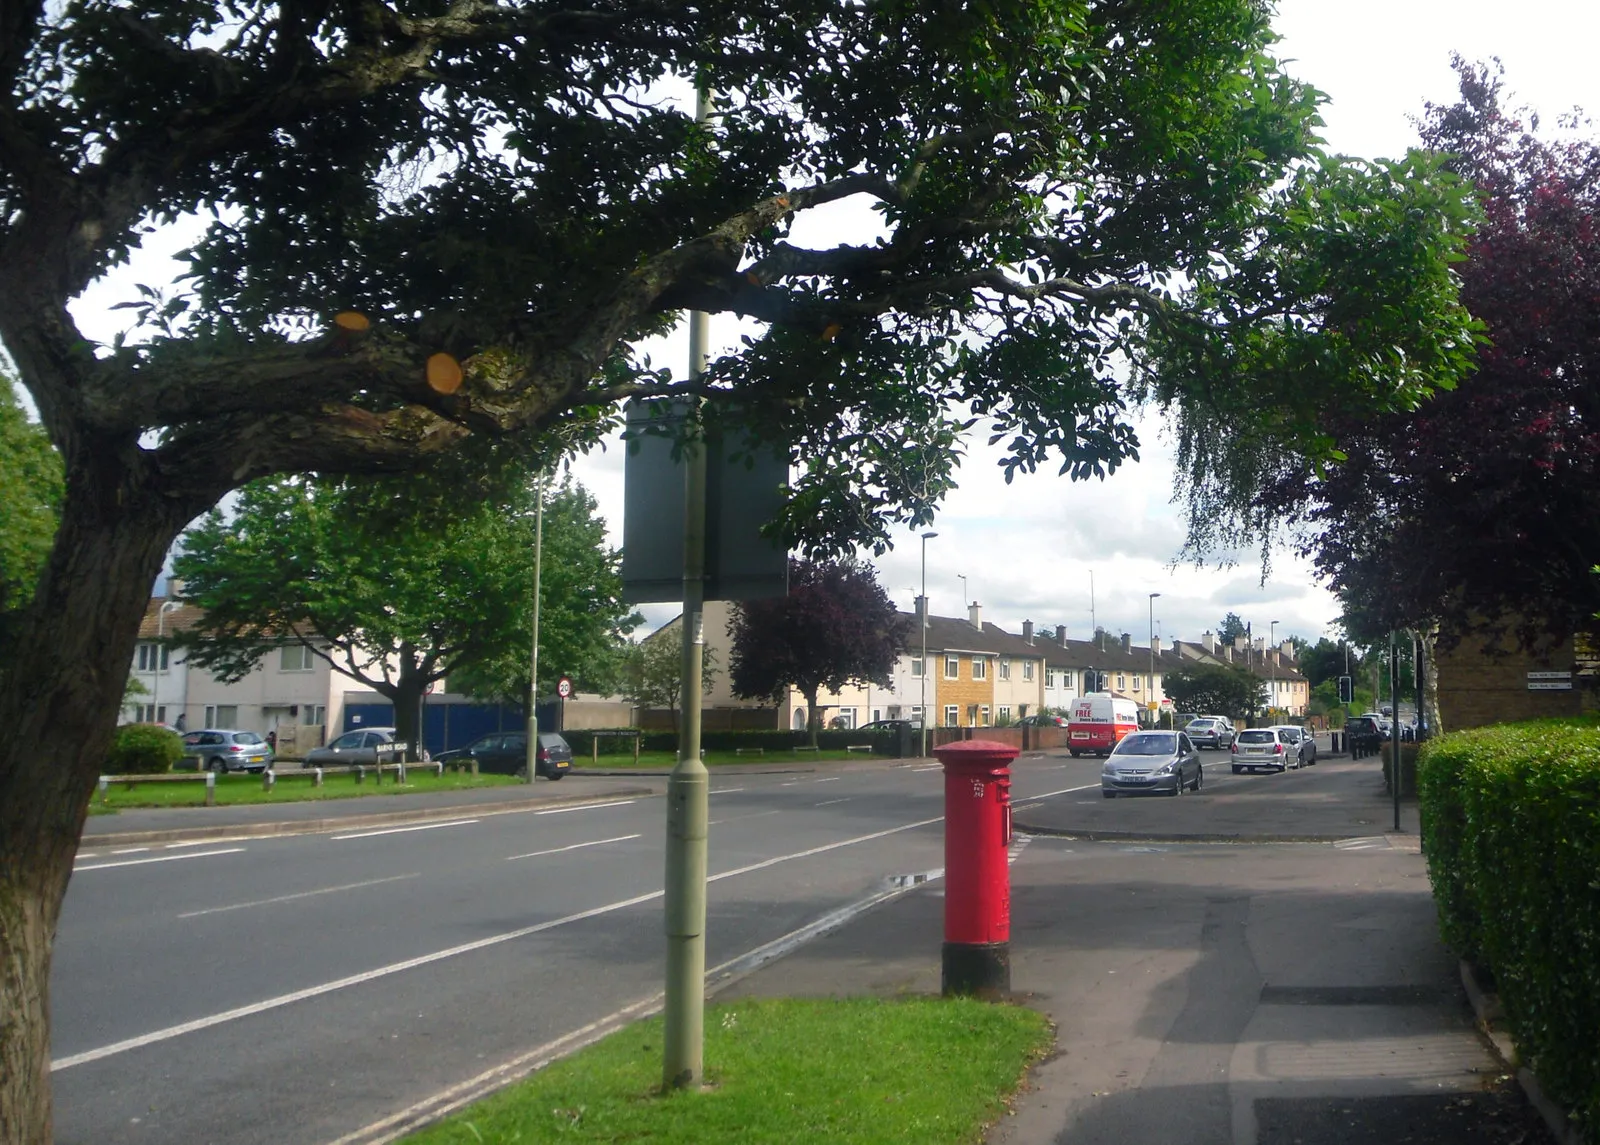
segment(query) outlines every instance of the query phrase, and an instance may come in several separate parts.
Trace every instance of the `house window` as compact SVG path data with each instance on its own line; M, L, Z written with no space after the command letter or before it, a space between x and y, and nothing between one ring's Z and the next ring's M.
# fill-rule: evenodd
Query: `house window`
M1046 687L1054 690L1057 686L1057 674L1055 670L1047 669L1046 674Z
M944 659L944 676L948 679L956 679L959 675L959 657L955 655L946 655Z
M924 664L922 656L912 656L910 673L913 678L918 678L924 676Z
M1116 686L1119 691L1125 689L1126 685L1125 674L1119 673L1116 679Z
M840 707L838 716L831 722L837 727L843 729L853 729L856 725L856 709L852 707Z
M972 659L972 678L975 680L982 680L986 679L987 658L980 656L974 656Z
M958 705L946 705L944 709L944 726L959 726L959 710Z
M324 705L307 704L300 707L301 723L308 726L321 726L326 724L326 709Z
M153 643L142 643L137 646L137 671L144 672L168 671L170 650L167 646Z
M1003 705L998 708L998 722L1002 725L1008 725L1011 721L1011 707L1007 705Z
M911 718L920 726L923 714L923 709L921 705L910 705Z
M1008 681L1010 678L1011 663L1009 658L1001 657L998 662L998 678L1003 681Z
M135 706L135 722L144 723L159 723L164 724L166 720L166 705L140 704Z
M990 722L990 709L989 705L980 705L977 712L978 718L977 720L978 726L989 726Z
M1034 681L1035 667L1034 662L1025 660L1022 664L1022 677L1024 681L1029 682Z
M313 654L310 648L303 644L295 644L282 647L280 654L280 670L286 672L309 671L313 669Z
M871 719L874 723L884 719L883 709L879 708L873 708L871 711Z
M238 705L208 705L205 710L205 725L210 728L231 728L236 726L238 722Z
M1141 691L1141 678L1135 675L1132 681L1132 690L1136 692Z

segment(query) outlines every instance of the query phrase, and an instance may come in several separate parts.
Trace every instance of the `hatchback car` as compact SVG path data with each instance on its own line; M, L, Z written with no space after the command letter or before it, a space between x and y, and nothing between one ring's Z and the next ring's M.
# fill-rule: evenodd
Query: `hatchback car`
M1240 730L1231 748L1231 767L1234 775L1245 771L1268 770L1283 772L1290 766L1299 766L1298 745L1289 743L1281 729L1269 727Z
M1050 714L1037 714L1020 718L1015 725L1020 727L1047 726L1067 727L1069 722L1065 716Z
M1220 716L1203 716L1191 720L1186 726L1184 730L1197 747L1206 747L1218 750L1228 748L1234 741L1236 733L1230 720Z
M305 767L333 767L377 764L380 760L390 763L403 754L406 745L396 739L396 729L389 727L369 727L346 732L324 746L313 749L305 755Z
M274 754L271 747L260 735L252 731L229 729L201 729L183 734L183 755L177 765L181 768L227 773L235 771L260 772L272 765Z
M526 732L498 732L482 736L462 748L441 752L434 757L435 762L447 764L476 760L480 773L511 775L525 772L528 740ZM536 756L536 774L556 781L571 770L573 758L571 748L562 736L556 733L540 733L540 746Z
M1101 786L1104 799L1126 794L1159 792L1174 797L1185 790L1199 792L1203 783L1203 771L1198 751L1186 733L1167 731L1147 731L1127 734L1115 747L1103 765Z
M1270 728L1283 734L1287 742L1293 745L1297 761L1291 765L1298 768L1314 765L1316 761L1316 743L1314 734L1308 730L1296 725L1276 725Z

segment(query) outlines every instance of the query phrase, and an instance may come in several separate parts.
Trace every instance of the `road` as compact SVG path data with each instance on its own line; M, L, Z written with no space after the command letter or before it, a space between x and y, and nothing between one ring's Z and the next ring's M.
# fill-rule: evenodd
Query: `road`
M545 1046L646 1009L660 989L664 946L661 923L664 804L651 797L375 829L139 849L91 850L80 856L59 929L52 989L57 1139L63 1145L128 1142L353 1142L385 1139L374 1126L396 1112ZM881 895L900 876L924 874L942 866L942 776L936 764L857 764L801 774L713 774L707 966L730 963L840 910ZM1018 761L1013 789L1016 802L1098 800L1098 760L1035 756ZM1282 777L1231 777L1221 756L1207 752L1207 795Z

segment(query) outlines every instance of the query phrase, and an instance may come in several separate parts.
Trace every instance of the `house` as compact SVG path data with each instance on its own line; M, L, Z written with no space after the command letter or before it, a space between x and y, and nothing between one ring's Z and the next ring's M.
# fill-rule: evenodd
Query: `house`
M983 620L981 606L974 601L965 619L927 614L925 625L919 633L918 619L926 612L926 602L919 598L916 612L904 614L910 623L909 649L898 658L891 687L880 694L885 718L918 718L927 707L930 726L979 727L1008 723L1040 711L1044 703L1045 648L1033 642L1032 624L1026 624L1020 637Z

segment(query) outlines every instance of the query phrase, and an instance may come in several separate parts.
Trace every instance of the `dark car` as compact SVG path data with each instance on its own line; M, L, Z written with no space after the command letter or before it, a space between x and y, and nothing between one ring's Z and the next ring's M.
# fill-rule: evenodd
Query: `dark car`
M435 762L447 764L476 760L479 773L512 775L525 772L528 742L526 732L494 732L481 737L462 748L442 752L434 757ZM562 778L572 767L573 753L565 738L557 733L540 733L536 764L536 774L554 780Z
M1052 726L1067 727L1069 722L1065 716L1047 714L1034 714L1018 720L1016 726L1022 727L1045 726Z
M234 771L260 772L272 764L274 756L271 746L259 735L252 731L229 729L200 729L183 735L183 755L178 764L180 768L228 773Z
M402 757L406 746L396 738L396 729L389 727L370 727L346 732L325 745L311 750L304 757L304 767L329 767L369 765L392 762Z
M1369 716L1358 716L1348 718L1345 723L1344 732L1349 751L1356 757L1376 753L1385 737L1377 718Z
M903 727L913 730L920 728L920 719L901 719L883 719L871 721L861 725L853 730L871 732L877 734L896 732Z
M1145 731L1127 734L1111 752L1102 769L1102 794L1107 800L1123 794L1160 793L1175 796L1186 790L1198 792L1203 784L1203 769L1198 751L1186 733L1170 731Z

